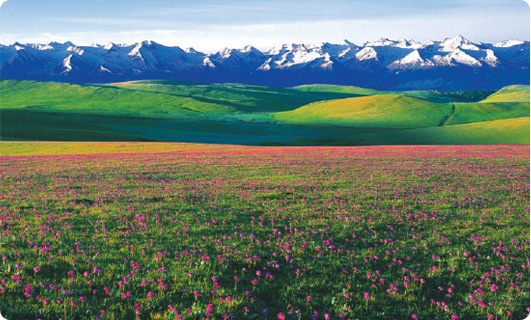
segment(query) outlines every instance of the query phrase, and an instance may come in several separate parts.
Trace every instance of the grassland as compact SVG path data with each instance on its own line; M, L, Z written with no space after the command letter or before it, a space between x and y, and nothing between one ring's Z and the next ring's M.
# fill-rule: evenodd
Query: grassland
M19 156L42 155L76 155L99 154L116 154L139 153L167 153L190 152L196 152L237 151L246 149L242 146L237 146L214 144L209 145L205 144L145 142L50 142L4 141L0 143L0 156Z
M456 125L440 126L396 131L392 130L370 134L361 134L346 138L337 142L338 145L373 145L377 144L396 145L424 145L429 144L442 145L495 144L503 144L509 141L513 144L518 145L529 145L530 123L528 116L523 118L507 119Z
M529 314L529 146L305 147L230 147L166 144L104 143L97 149L120 153L81 155L93 146L86 143L21 143L14 156L0 157L0 313L9 320L28 319L428 319L438 320L523 319ZM71 154L50 156L30 154L50 152Z
M529 144L529 136L520 124L529 121L529 86L512 86L504 88L480 101L469 102L435 91L388 92L356 87L325 85L310 85L291 88L277 88L239 84L209 84L169 81L140 81L100 85L85 85L45 82L2 80L0 84L0 137L4 140L99 141L160 141L260 145L330 145L368 141L372 144L387 144L389 134L410 136L412 132L423 132L429 136L416 140L428 144L453 144L455 140L451 136L468 136L467 143L474 144L494 143L515 144ZM518 129L506 128L517 135L504 134L495 137L486 130L470 135L470 128L496 127L518 123ZM457 126L469 123L482 123L476 127ZM487 122L523 118L516 122ZM407 144L410 138L397 139ZM440 131L437 127L455 127ZM424 132L421 128L433 128Z
M290 111L274 114L273 119L283 123L298 124L327 125L337 125L353 127L378 127L389 128L400 127L404 128L438 126L451 111L451 105L438 103L396 94L387 95L375 95L362 97L333 100L315 103Z

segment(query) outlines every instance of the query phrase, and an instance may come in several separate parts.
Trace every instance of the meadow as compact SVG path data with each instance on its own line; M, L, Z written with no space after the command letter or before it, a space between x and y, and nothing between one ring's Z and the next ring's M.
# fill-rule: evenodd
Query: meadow
M519 85L504 87L497 91L443 92L432 90L410 91L382 91L358 87L331 85L307 85L289 88L280 88L243 84L211 84L157 80L104 84L76 84L30 81L0 80L0 135L3 140L80 141L149 141L260 145L312 146L317 145L353 145L512 144L529 144L529 85Z
M523 319L530 313L529 146L273 147L251 147L184 144L114 143L1 143L0 167L0 313L8 319L428 319ZM100 149L107 154L89 154Z

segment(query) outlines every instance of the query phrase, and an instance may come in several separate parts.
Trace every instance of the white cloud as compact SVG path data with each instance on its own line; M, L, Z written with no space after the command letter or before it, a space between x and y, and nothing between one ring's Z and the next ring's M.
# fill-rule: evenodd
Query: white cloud
M104 28L95 27L82 30L71 30L66 32L34 33L22 36L11 33L0 33L0 43L26 42L71 41L79 45L89 45L93 43L105 44L110 42L130 44L144 40L151 40L167 45L185 47L193 47L197 50L205 52L215 52L225 47L240 48L250 44L261 50L267 50L285 43L314 43L324 41L340 44L344 39L360 44L366 41L373 41L381 37L396 39L403 37L420 41L429 40L440 40L460 34L475 42L495 42L514 38L526 41L529 37L528 28L515 28L510 20L528 21L528 12L523 12L517 17L503 12L498 15L496 23L492 23L489 16L470 16L465 12L455 12L449 16L438 13L414 17L389 20L385 18L304 21L272 23L236 24L203 24L199 25L163 26L137 23L132 28L117 28L109 31ZM87 19L83 21L99 24L113 23L107 18ZM117 25L130 24L134 21L127 20L115 21Z
M8 1L6 0L0 0L0 9L4 3Z

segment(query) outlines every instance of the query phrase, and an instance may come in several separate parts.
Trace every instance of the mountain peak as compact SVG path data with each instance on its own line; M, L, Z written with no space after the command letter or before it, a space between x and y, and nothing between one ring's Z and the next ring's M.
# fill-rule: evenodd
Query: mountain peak
M460 35L457 36L453 38L447 38L441 42L441 46L443 47L440 51L450 52L455 49L459 48L463 49L468 50L478 51L480 49L474 43Z
M148 78L157 78L202 81L237 81L282 86L289 86L313 82L332 81L339 84L352 85L391 86L400 82L404 86L415 83L417 89L419 84L442 83L436 89L448 90L449 86L463 83L463 77L470 77L473 71L474 82L470 85L481 83L484 87L494 88L493 83L509 84L503 81L529 83L529 41L508 40L493 44L473 43L461 35L440 41L426 41L422 43L404 38L394 39L382 38L359 46L347 40L341 43L320 42L316 43L287 43L263 53L251 45L238 49L226 48L216 53L201 53L190 47L184 50L176 46L167 46L148 40L129 45L110 43L105 45L77 46L71 43L21 44L17 42L12 45L0 46L0 72L4 79L16 78L31 80L48 80L72 82L94 81L103 82Z
M506 41L501 41L494 44L493 46L503 48L510 47L523 44L525 43L524 41L514 40L504 40Z

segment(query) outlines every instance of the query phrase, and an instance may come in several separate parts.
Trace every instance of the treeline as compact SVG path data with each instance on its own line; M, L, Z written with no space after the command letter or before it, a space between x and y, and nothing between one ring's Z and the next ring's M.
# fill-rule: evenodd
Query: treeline
M480 90L474 89L476 90L462 90L454 92L442 92L443 95L460 100L473 102L482 100L497 91L485 90Z

